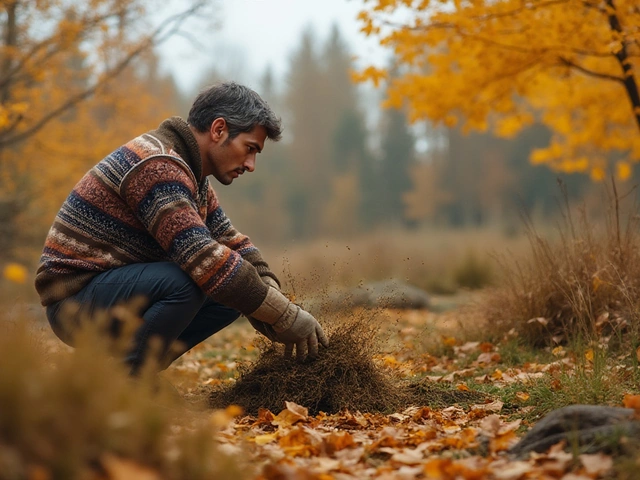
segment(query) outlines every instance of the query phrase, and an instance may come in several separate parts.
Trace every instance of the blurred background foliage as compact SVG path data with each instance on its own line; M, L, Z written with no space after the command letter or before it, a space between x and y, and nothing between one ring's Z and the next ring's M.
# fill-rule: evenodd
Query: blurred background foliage
M465 260L483 264L469 249L502 248L497 240L486 246L474 245L473 229L492 230L507 238L519 235L522 212L544 225L552 225L557 217L558 176L564 177L569 201L597 213L604 209L600 187L585 173L561 174L546 165L532 165L529 159L532 150L548 145L552 133L543 124L534 122L510 138L498 138L489 133L464 133L457 127L435 126L426 121L409 124L404 109L381 108L384 92L352 81L353 56L337 25L325 36L306 29L296 45L282 46L289 50L289 67L281 79L269 68L257 75L248 73L240 52L232 50L217 52L217 60L201 75L200 86L231 79L249 85L260 93L284 119L284 140L268 144L258 159L256 172L229 187L215 186L227 215L260 247L279 254L310 242L333 241L342 246L355 239L374 238L393 232L394 243L380 248L402 249L403 237L422 238L426 244L431 231L459 231L466 240L458 250L463 257L450 259L451 276L475 285L460 266ZM34 271L45 234L61 202L84 172L116 147L173 115L185 116L197 91L181 91L170 74L159 68L160 44L180 30L183 21L194 16L208 18L211 1L182 2L179 12L169 12L160 23L151 20L162 2L135 0L94 0L90 2L3 0L0 21L0 188L0 263L19 262ZM391 78L402 75L402 64L391 54L386 71ZM633 185L638 175L634 167L622 185Z

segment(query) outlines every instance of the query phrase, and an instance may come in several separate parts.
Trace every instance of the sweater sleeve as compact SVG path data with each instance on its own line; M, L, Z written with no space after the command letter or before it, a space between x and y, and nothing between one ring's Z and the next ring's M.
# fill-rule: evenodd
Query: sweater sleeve
M233 225L220 206L217 196L213 188L209 184L207 193L208 205L206 224L214 239L241 255L243 259L252 264L261 277L268 276L274 279L279 286L282 286L276 275L270 270L269 266L262 256L259 250L251 241L249 237L239 232Z
M262 281L255 267L248 261L244 261L240 252L230 248L214 236L200 216L196 199L197 189L192 176L176 160L164 156L147 159L139 164L127 174L120 187L120 195L172 261L176 262L212 299L248 315L258 308L266 296L268 288Z

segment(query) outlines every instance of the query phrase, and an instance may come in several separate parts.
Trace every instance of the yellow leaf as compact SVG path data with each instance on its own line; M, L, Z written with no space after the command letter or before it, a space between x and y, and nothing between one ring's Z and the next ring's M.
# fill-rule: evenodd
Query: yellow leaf
M586 351L584 355L586 360L590 362L593 362L594 357L594 353L593 349L590 349Z
M255 436L255 437L251 440L258 445L264 445L270 443L275 440L276 440L278 436L277 432L274 433L264 434Z
M243 414L245 410L241 407L237 405L228 405L230 406L226 407L225 412L229 417L237 417Z
M617 175L620 180L624 181L630 178L632 173L632 169L630 164L627 162L617 162Z
M515 395L517 399L524 402L525 401L529 400L530 396L531 395L525 392L517 392Z
M23 265L16 263L8 263L4 268L3 274L4 278L12 282L20 284L24 284L26 282L28 275L27 269Z
M456 386L456 389L460 391L470 391L470 390L467 385L466 385L462 383Z
M605 179L606 175L605 171L602 168L598 167L593 167L590 174L592 180L598 182L596 181L601 181Z

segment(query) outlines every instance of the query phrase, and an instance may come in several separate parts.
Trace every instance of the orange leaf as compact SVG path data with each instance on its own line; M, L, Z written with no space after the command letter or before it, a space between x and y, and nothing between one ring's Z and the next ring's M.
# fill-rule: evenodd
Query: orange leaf
M470 391L470 390L467 385L466 385L462 383L456 386L456 389L460 391Z
M512 430L511 430L501 435L498 435L490 441L490 451L495 453L496 452L504 451L510 448L517 440L516 433Z
M456 337L451 337L443 336L442 339L444 345L447 346L455 346L457 342L455 338Z
M515 395L517 399L524 402L525 401L529 400L530 396L531 395L525 392L517 392Z
M352 435L347 432L340 433L340 434L333 432L328 436L323 439L323 444L327 454L331 455L335 452L356 445Z
M625 394L623 400L623 404L626 408L630 408L636 410L636 412L640 412L640 395L637 395Z

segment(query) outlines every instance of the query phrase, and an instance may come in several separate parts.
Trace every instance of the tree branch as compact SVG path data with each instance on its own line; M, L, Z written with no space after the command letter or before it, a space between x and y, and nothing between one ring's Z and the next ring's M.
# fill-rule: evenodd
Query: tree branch
M575 69L590 76L597 78L618 82L624 82L623 78L617 76L594 71L586 68L559 55L558 60L564 65Z
M622 80L632 107L632 111L639 129L640 129L640 95L631 62L629 61L627 49L625 42L621 40L621 48L614 54L622 68L623 76ZM619 20L616 14L615 6L612 0L605 0L608 7L608 19L611 30L615 32L623 38L622 28Z
M55 32L54 34L32 45L31 49L23 55L11 68L7 68L1 72L0 81L0 89L4 88L15 80L15 75L19 73L30 60L34 59L41 50L53 47L42 55L37 61L42 63L61 51L61 46L59 42L61 36L60 32ZM79 21L84 27L84 32L93 28L108 19L119 15L127 9L123 7L122 9L92 18L84 18Z
M167 19L163 24L158 27L145 39L113 68L108 71L92 85L81 92L70 97L60 105L43 116L31 126L24 130L11 135L0 137L0 149L21 141L36 133L49 122L80 102L88 98L103 86L116 77L130 65L134 59L153 46L161 43L173 35L185 20L192 16L206 4L201 0L188 9ZM167 30L168 25L172 26Z

